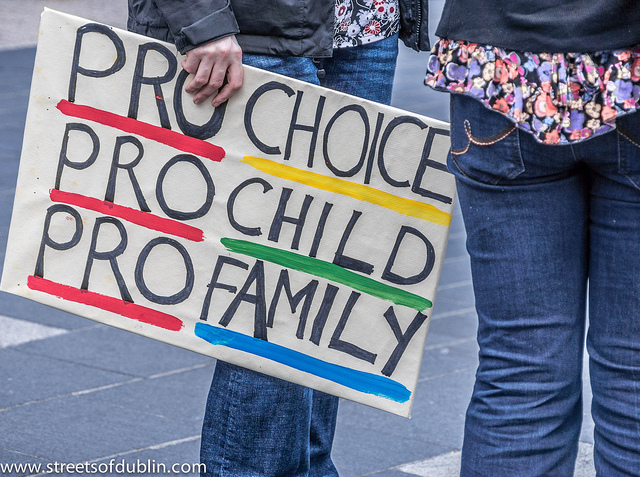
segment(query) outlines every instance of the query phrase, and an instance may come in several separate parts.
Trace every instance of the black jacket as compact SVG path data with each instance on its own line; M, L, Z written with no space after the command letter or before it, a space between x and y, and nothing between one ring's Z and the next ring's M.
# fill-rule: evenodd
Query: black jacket
M235 35L244 52L252 54L267 54L283 56L329 57L332 53L335 13L335 0L129 0L128 30L158 39L175 43L179 51L183 53L201 44L230 35ZM400 37L406 45L418 51L429 50L427 0L399 0L401 23Z
M520 51L543 52L592 52L624 48L640 44L640 1L636 0L447 0L436 33L439 37L480 43Z

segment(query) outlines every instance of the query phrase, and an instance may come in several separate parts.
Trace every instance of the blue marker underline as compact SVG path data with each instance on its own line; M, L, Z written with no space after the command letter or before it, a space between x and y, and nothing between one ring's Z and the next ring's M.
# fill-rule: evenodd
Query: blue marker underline
M290 367L328 380L363 393L374 395L398 402L403 403L409 400L411 393L405 386L386 377L364 372L327 362L270 342L255 338L233 331L199 322L195 327L196 336L214 345L222 345L265 358Z

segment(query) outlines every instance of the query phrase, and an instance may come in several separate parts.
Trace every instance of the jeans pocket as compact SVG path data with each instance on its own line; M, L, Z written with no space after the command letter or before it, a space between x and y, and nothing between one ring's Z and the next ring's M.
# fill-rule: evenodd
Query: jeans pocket
M640 189L640 115L634 113L623 116L616 120L616 128L618 140L619 162L619 172L627 177L633 184L636 188Z
M490 110L478 100L459 94L451 94L451 150L449 156L449 167L454 174L458 173L469 178L488 184L495 185L504 180L511 180L523 173L525 169L520 148L519 132L515 124L502 114Z

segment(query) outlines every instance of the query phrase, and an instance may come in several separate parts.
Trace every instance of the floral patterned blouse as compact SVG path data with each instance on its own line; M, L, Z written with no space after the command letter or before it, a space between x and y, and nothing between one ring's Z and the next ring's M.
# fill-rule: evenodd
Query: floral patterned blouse
M488 107L504 114L516 123L518 127L533 134L537 141L548 144L563 144L574 143L615 128L615 117L637 111L640 95L640 45L629 49L591 53L531 53L510 51L487 45L442 39L433 48L429 59L425 84L439 90L466 94L476 97Z
M335 14L336 20L334 34L334 48L351 47L369 43L387 38L399 31L399 19L398 0L336 0L335 7Z

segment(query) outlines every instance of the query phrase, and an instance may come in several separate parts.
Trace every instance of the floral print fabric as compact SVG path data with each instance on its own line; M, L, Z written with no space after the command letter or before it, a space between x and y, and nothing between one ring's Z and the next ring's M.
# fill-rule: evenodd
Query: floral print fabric
M635 112L640 100L640 45L630 49L590 53L538 53L516 52L486 45L442 39L433 48L429 59L425 84L435 89L470 95L478 98L488 107L508 116L522 129L532 133L538 141L548 144L567 144L587 139L593 135L605 133L615 127L615 118L623 114Z
M399 21L398 0L336 0L335 9L336 20L334 34L334 48L352 47L370 43L387 38L398 32L399 28Z

